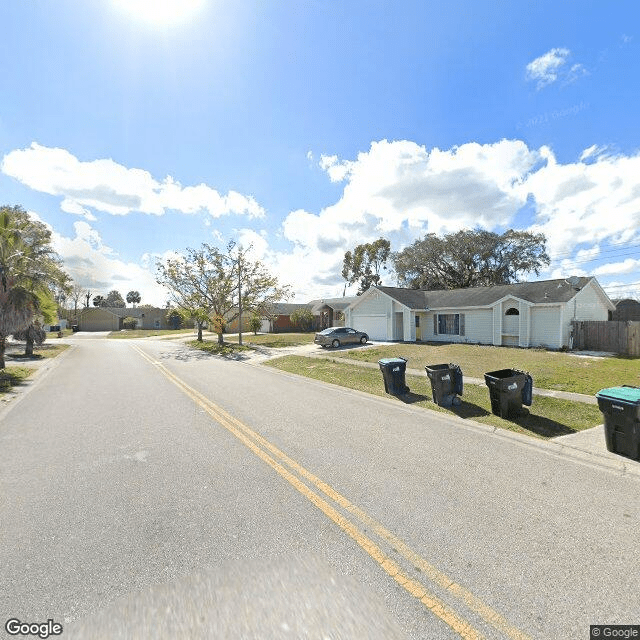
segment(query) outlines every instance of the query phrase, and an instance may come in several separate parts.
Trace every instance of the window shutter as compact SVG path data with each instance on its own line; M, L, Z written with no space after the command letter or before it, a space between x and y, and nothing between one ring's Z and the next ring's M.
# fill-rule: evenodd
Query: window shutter
M433 319L433 331L434 335L437 335L438 333L438 319L437 314L434 314Z
M465 314L460 314L459 327L459 335L464 337L465 333Z

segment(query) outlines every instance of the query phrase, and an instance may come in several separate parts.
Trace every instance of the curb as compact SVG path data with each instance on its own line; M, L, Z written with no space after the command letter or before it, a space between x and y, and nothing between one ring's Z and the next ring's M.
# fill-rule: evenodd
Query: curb
M366 398L393 404L397 408L404 411L419 412L428 412L439 419L450 420L460 427L516 442L521 445L545 451L549 454L571 459L576 462L592 467L616 473L621 476L640 480L640 463L609 452L602 453L591 451L558 439L554 440L542 440L489 425L477 422L471 419L464 419L452 414L451 415L433 411L428 408L418 408L403 404L390 397L379 396L341 386L330 382L325 382L304 376L272 368L271 370L281 375L295 376L317 384L328 385L344 392L353 393ZM308 355L309 358L324 359L330 359L353 364L352 360L336 358L332 356L314 355ZM378 368L375 363L363 363L369 368ZM255 362L252 366L262 366L261 363Z

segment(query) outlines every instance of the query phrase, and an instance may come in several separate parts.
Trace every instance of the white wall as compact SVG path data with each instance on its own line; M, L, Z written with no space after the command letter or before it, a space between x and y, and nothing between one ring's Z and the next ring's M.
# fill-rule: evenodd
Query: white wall
M423 340L448 342L464 342L486 344L492 344L493 318L493 314L492 309L443 309L421 314L421 324ZM465 336L459 336L443 334L434 334L434 315L443 314L456 314L454 313L464 314L465 332Z
M561 324L562 304L550 306L535 306L531 308L531 338L529 346L538 346L556 349L561 347Z
M608 320L608 309L605 302L594 286L588 285L576 294L573 300L568 303L569 320L574 319L574 313L576 320L591 320L604 321Z

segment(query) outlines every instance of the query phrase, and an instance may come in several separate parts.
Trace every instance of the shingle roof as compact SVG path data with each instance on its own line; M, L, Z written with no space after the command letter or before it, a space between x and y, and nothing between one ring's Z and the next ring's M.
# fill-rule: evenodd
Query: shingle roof
M299 303L282 303L278 302L271 305L269 311L276 315L289 315L295 311L299 309L311 308L309 304Z
M342 311L345 309L358 299L357 295L352 297L343 296L344 297L333 298L329 298L313 300L308 303L311 307L313 312L316 313L325 305L330 307L334 310Z
M99 306L101 307L90 307L82 309L80 313L84 313L88 311L92 311L97 309L106 311L123 318L127 317L140 318L144 312L145 313L162 311L166 311L168 310L156 307L148 308L150 307L105 307Z
M505 297L510 295L532 303L560 303L569 301L575 296L577 292L591 281L593 277L578 277L580 278L547 280L534 282L527 282L487 287L478 287L462 289L427 291L381 286L377 288L410 309L426 309L488 306Z

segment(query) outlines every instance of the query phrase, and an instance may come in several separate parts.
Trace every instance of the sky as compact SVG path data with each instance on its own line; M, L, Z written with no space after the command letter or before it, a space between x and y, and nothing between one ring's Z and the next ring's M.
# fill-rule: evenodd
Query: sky
M510 228L545 233L551 265L531 280L593 274L611 298L640 297L640 32L640 4L631 0L615 1L358 0L4 0L0 4L0 204L20 205L52 229L53 244L73 280L94 295L139 290L143 303L165 306L168 294L156 283L156 264L204 242L224 247L230 239L246 247L292 290L292 302L355 294L358 286L346 287L341 274L344 252L383 236L397 252L428 233L445 234L468 228L502 232ZM398 284L392 269L383 273L383 285Z

